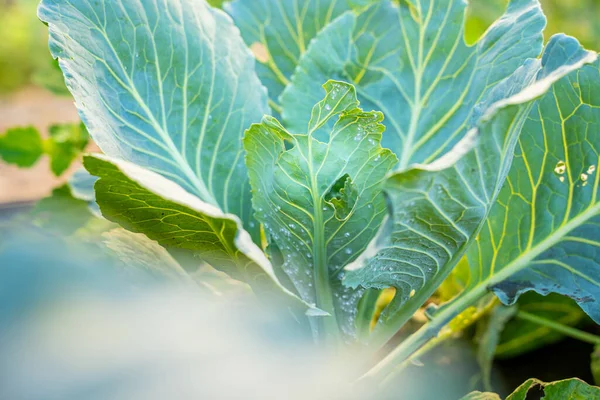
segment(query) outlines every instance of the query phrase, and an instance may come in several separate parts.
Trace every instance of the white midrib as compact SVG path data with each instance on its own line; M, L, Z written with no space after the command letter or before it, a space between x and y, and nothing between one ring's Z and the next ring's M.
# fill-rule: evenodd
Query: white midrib
M330 314L330 316L323 320L325 343L332 341L336 343L339 332L338 331L337 320L330 283L329 271L327 263L326 246L323 219L323 215L321 207L321 198L318 192L318 183L313 168L312 139L312 132L309 136L308 147L308 166L311 179L311 188L314 213L313 251L314 257L314 278L317 303L317 307Z

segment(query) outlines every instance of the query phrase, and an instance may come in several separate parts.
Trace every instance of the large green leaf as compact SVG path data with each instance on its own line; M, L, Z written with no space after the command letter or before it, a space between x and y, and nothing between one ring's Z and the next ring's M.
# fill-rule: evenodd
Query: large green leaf
M293 132L300 132L308 121L308 111L317 100L317 84L329 78L344 80L356 85L359 99L365 108L384 111L388 128L382 145L393 150L399 158L399 167L404 168L413 163L430 162L449 150L465 135L475 122L476 104L483 100L496 84L513 73L528 58L537 57L542 49L542 30L546 22L537 0L513 0L504 16L494 24L483 38L473 47L466 46L464 39L464 24L467 2L463 0L409 0L394 4L388 0L381 0L358 16L351 13L343 15L327 27L315 38L301 62L288 87L282 95L283 117L286 126Z
M532 290L542 294L553 292L572 297L596 322L600 322L600 242L596 241L600 233L600 203L598 199L599 180L596 169L600 162L600 63L595 63L567 76L555 85L552 90L539 101L526 123L515 151L515 157L510 173L476 245L468 253L472 279L470 286L484 285L492 288L502 301L508 304L513 303L521 293ZM579 48L570 48L572 52L583 51Z
M232 17L239 28L246 43L251 48L259 62L257 66L257 72L264 85L268 88L270 99L274 109L279 110L279 96L288 84L292 74L298 65L310 42L322 28L344 12L350 9L347 0L237 0L229 3L225 3L224 8ZM317 81L317 90L329 77ZM319 99L311 104L311 108Z
M268 112L266 91L256 75L254 68L255 61L229 17L221 11L209 7L204 0L179 0L149 1L127 0L105 1L71 0L42 0L38 13L41 20L49 24L51 53L58 59L81 116L93 138L105 154L134 162L174 181L209 204L220 207L224 212L237 214L250 229L251 213L250 192L243 160L242 136L245 129Z
M348 268L354 270L349 273L345 282L352 287L382 288L393 286L397 288L396 297L380 318L379 323L371 339L375 345L381 345L410 318L441 284L472 243L485 223L487 216L499 193L512 161L514 150L522 127L536 100L564 75L595 59L597 55L582 51L574 39L561 35L553 38L548 45L542 60L530 60L511 77L500 84L490 95L490 99L501 99L518 91L514 96L497 104L482 120L478 127L463 139L454 150L430 165L414 167L405 171L396 172L387 179L385 189L392 211L391 226L381 232L379 240L364 257ZM476 140L475 149L469 151ZM478 264L470 262L471 268Z
M362 292L343 287L340 280L343 267L363 251L374 236L386 212L386 206L381 191L381 184L386 174L397 161L392 152L380 147L383 114L376 112L364 112L360 109L353 86L340 82L330 81L324 85L327 96L313 108L310 121L304 129L306 134L290 134L273 117L265 117L262 123L253 125L244 139L257 219L262 222L271 239L281 251L285 261L283 268L304 300L317 306L335 317L324 319L328 334L333 335L339 325L347 335L354 335L354 318L358 301ZM313 135L332 119L336 121L325 142L315 139Z
M179 185L157 174L131 163L98 155L84 157L84 163L87 170L100 179L95 183L96 201L105 217L133 232L142 233L167 248L183 249L189 251L197 257L234 278L248 283L258 294L269 296L285 292L296 306L301 302L298 298L280 285L273 272L272 267L260 248L253 243L248 232L243 229L240 219L235 215L223 213L219 208L206 203L187 192Z

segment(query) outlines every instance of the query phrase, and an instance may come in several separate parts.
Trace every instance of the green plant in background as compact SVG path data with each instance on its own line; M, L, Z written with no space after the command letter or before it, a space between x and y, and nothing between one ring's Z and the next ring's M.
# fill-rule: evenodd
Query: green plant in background
M50 167L55 176L61 176L79 156L86 147L89 141L89 136L84 124L57 124L49 127L48 132L48 137L44 139L36 128L32 127L15 128L9 129L0 136L0 158L5 162L23 168L33 167L43 154L50 157Z
M532 315L534 301L529 296L516 308L499 307L497 298L512 305L523 292L557 293L573 300L551 297L552 312L560 312L558 304L569 303L560 334L583 335L571 326L587 315L599 323L598 190L600 103L600 63L573 38L556 34L543 46L544 14L537 0L512 0L502 17L471 47L463 42L466 4L460 0L424 1L330 1L239 0L223 5L225 12L211 8L202 0L166 1L164 10L147 1L102 2L42 0L38 16L49 25L51 53L57 58L87 129L105 155L86 155L85 168L96 177L95 199L104 217L128 230L148 236L182 260L198 259L249 285L266 304L285 304L303 331L311 332L319 345L338 353L357 349L366 358L383 348L442 287L444 304L428 304L427 321L362 376L361 382L374 382L385 390L396 374L419 356L477 321L483 380L489 390L490 361L512 339L535 333L541 317L548 328L552 315ZM3 158L25 166L32 164L45 148L34 130L25 129L4 135ZM599 398L599 390L576 380L547 384L531 380L508 398L520 399L534 386L542 387L548 399L559 399L568 394ZM84 146L63 128L50 139L70 146L46 145L47 152L68 160ZM376 306L384 289L395 288L395 295L379 316ZM11 139L28 135L32 147ZM480 392L467 398L498 398ZM128 244L130 258L137 244ZM89 186L83 197L90 202Z
M600 13L600 3L595 0L541 0L548 22L548 26L546 30L546 37L558 32L565 32L578 38L584 47L595 50L600 50L600 26L596 23ZM507 0L470 0L470 16L467 27L467 39L472 42L478 38L487 28L502 11L508 2Z
M58 93L67 94L61 75L56 63L52 61L46 46L47 31L43 25L39 24L34 11L38 3L36 0L19 0L7 2L0 1L0 33L3 39L0 45L0 94L11 92L31 83L38 83Z

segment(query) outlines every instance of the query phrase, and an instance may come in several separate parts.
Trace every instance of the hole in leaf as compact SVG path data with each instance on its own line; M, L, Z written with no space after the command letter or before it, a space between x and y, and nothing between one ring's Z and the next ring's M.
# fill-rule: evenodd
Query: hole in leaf
M262 63L266 63L268 61L269 57L268 51L267 49L262 43L258 42L254 42L250 47L251 50L257 60Z
M343 220L348 217L355 205L358 197L358 194L349 175L345 174L337 180L326 195L324 200L329 203L334 207L336 216L339 220Z

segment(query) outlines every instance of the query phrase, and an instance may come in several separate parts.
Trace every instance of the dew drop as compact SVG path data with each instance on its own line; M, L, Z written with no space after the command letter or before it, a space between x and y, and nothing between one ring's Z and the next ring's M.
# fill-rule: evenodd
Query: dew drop
M344 237L348 238L348 236L349 238L351 234L348 232L347 231L344 235Z
M346 247L345 252L347 255L351 255L353 251L352 250L351 248L347 248Z
M581 179L583 182L587 182L588 178L588 175L584 173L581 174Z
M328 111L330 111L331 110L331 106L328 104L325 105L325 110Z
M565 177L564 176L560 176L562 177L559 177L560 182L564 182L565 181Z
M588 168L587 173L589 175L590 175L594 173L596 169L596 166L594 165L592 165Z

